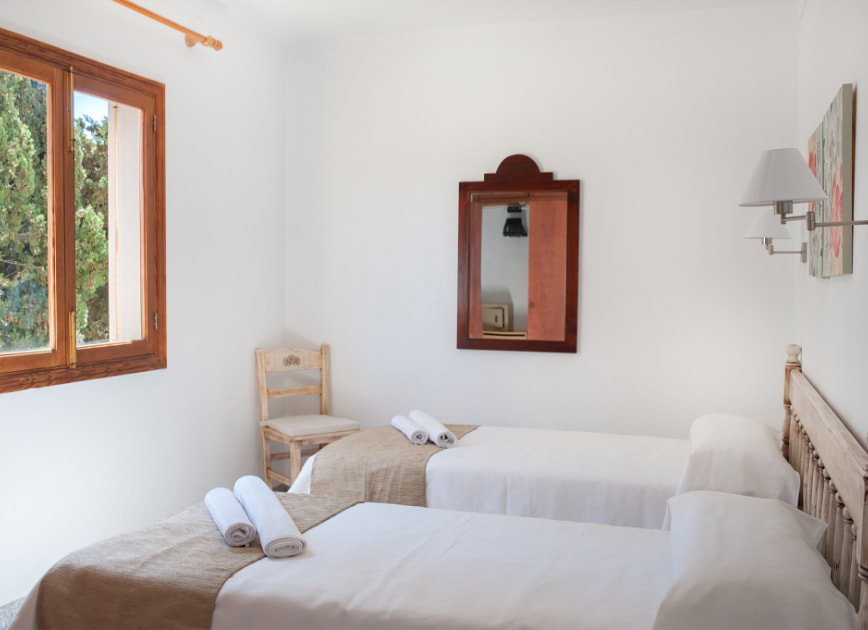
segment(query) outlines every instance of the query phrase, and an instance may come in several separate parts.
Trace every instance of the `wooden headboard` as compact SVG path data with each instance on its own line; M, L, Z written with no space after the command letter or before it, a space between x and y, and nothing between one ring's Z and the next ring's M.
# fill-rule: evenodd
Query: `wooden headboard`
M783 454L801 476L800 509L828 523L825 556L831 568L832 580L837 588L846 595L857 609L860 629L868 629L868 540L864 531L868 509L868 454L802 372L799 346L791 345L787 347L784 396Z

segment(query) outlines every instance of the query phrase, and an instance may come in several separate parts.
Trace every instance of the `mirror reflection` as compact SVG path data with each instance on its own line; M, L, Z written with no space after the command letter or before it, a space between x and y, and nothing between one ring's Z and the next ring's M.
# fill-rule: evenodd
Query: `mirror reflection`
M482 212L482 251L480 275L482 308L481 307L482 333L484 337L509 337L522 338L527 336L528 296L528 246L529 242L527 229L526 204L484 206Z

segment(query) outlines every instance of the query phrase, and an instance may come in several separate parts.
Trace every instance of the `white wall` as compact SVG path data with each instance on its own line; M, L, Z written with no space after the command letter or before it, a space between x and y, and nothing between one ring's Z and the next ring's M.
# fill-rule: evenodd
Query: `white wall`
M284 65L282 50L228 21L210 17L192 24L225 40L223 51L186 47L181 35L117 5L102 1L2 0L0 26L165 83L166 89L168 370L0 395L0 540L5 541L0 571L0 604L23 595L52 563L73 549L152 520L201 499L207 490L258 470L259 455L252 348L277 342L281 335L284 281L283 242L284 109L282 105ZM149 7L185 21L177 2L150 3Z
M415 32L348 39L291 52L287 67L292 99L288 116L286 327L300 338L332 343L334 411L376 426L416 406L451 422L551 427L684 436L693 417L713 409L751 414L780 425L784 346L791 341L792 257L768 257L756 242L742 239L752 215L737 205L760 151L794 143L798 12L792 5L779 3L648 15ZM456 350L457 182L479 180L512 153L526 153L558 178L581 179L579 350L575 355Z
M853 274L827 279L812 278L801 268L795 275L795 338L803 347L803 372L810 378L863 442L868 426L868 388L865 383L868 372L868 225L853 228ZM853 83L856 91L854 161L854 219L868 220L868 100L863 92L868 83L868 4L862 0L807 0L799 27L798 126L797 146L805 152L808 140L843 83Z

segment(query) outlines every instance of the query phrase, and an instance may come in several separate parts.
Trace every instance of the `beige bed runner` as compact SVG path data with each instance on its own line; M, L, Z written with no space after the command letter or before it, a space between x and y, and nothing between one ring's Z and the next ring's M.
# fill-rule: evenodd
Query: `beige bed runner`
M311 474L311 494L319 496L344 496L362 501L392 503L426 507L425 483L427 462L431 456L443 450L430 442L423 445L412 444L402 433L389 424L374 429L359 431L330 444L316 455ZM459 439L475 429L475 425L454 425L445 425Z
M49 570L40 583L37 602L37 623L40 628L210 628L217 595L225 581L240 569L264 557L258 542L249 548L231 547L225 543L203 502L139 530L117 536L70 554ZM351 506L355 502L324 497L276 493L302 533ZM292 562L292 557L280 561Z

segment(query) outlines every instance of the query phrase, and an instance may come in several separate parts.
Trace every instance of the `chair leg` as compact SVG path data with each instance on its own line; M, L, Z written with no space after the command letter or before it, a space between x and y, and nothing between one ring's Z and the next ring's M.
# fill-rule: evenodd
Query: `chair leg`
M293 482L298 478L301 470L301 443L297 441L290 442L290 475Z
M271 483L269 479L268 471L271 465L270 441L265 435L264 431L260 431L262 455L262 477L264 482L271 488Z

